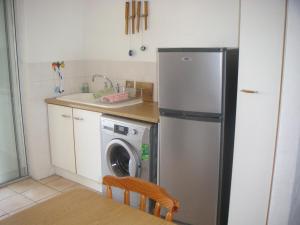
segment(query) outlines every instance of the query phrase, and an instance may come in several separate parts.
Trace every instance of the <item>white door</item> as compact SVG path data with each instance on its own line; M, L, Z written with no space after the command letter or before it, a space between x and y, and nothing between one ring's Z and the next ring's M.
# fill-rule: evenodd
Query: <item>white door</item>
M49 130L51 151L52 160L52 164L57 167L76 173L75 162L74 148L73 125L72 108L61 106L52 105L48 105Z
M299 101L300 91L299 87L300 81L300 65L299 61L300 43L300 0L288 0L287 19L287 23L284 67L281 102L279 127L278 134L276 156L272 189L272 195L270 205L269 221L268 225L295 225L300 224L300 166L300 99Z
M100 182L101 180L101 144L100 121L101 115L100 113L83 110L77 109L73 109L74 121L74 130L75 146L76 158L77 174L86 177L95 181Z
M229 218L229 225L266 225L268 209L276 138L282 65L285 16L285 1L277 0L241 0L240 44L239 79L238 86L237 109L234 156Z

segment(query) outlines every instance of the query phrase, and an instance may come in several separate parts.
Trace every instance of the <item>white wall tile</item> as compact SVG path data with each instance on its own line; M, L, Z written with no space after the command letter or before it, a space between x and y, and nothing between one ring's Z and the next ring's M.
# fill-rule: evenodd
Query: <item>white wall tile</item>
M51 62L44 62L40 63L31 63L23 64L22 79L22 102L23 106L25 137L30 175L38 179L51 175L53 172L50 156L50 150L48 129L47 106L44 99L58 96L54 92L55 86L59 84L59 80L56 73L51 68ZM65 61L65 67L62 71L64 76L63 85L65 91L63 95L81 92L80 91L83 83L88 81L91 91L96 91L103 88L104 84L103 80L99 78L92 82L92 75L96 73L106 75L112 80L114 84L118 83L123 87L126 80L130 80L150 82L154 82L154 100L157 100L157 90L156 63L152 62L113 61L106 61L98 60L85 61L75 60L75 61Z
M59 82L56 73L52 70L51 65L52 62L45 62L41 63L29 63L21 65L23 69L21 75L23 76L21 80L22 100L25 138L30 175L37 179L48 176L53 173L50 157L50 152L48 128L47 108L47 104L45 103L45 99L57 96L54 92L55 87ZM81 61L65 61L66 67L62 71L65 76L64 82L65 94L69 94L79 92L81 84L87 80L87 77L83 76L85 73L84 68L85 64Z

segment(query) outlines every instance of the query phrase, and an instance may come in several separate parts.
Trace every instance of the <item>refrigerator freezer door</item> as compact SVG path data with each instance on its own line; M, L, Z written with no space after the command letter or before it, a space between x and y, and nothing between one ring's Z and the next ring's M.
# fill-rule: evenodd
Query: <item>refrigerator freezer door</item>
M178 212L174 214L174 220L195 225L216 225L217 214L219 175L219 165L220 143L221 123L217 122L208 122L187 120L167 117L161 117L160 121L160 142L159 165L159 184L163 187L173 196L179 200L180 204L180 208Z
M222 52L159 52L159 107L162 108L183 111L204 112L221 113L222 91Z

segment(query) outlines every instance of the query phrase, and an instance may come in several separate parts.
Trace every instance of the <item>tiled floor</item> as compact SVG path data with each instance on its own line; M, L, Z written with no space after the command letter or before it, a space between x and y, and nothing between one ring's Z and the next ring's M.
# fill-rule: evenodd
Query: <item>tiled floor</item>
M63 192L83 186L72 181L68 180L56 175L54 175L38 181L29 178L9 185L0 189L0 220L25 209L56 196Z

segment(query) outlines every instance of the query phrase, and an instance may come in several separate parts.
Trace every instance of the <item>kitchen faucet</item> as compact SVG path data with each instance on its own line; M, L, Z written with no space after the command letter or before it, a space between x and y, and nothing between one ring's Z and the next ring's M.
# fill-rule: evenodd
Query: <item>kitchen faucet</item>
M114 86L113 83L106 75L98 74L94 74L92 77L92 82L94 82L96 77L103 78L104 79L110 83L110 86L113 90ZM105 81L105 86L107 89L107 84Z

